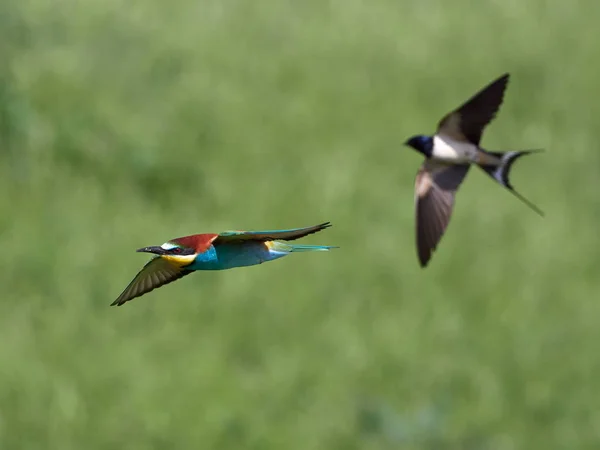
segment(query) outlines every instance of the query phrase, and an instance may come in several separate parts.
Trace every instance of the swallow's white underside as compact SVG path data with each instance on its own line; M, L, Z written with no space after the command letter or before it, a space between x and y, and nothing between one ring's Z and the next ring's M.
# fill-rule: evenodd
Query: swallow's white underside
M449 137L445 136L442 137L436 134L433 138L433 148L432 157L437 160L454 163L469 163L477 161L478 151L478 147L468 142L454 140Z

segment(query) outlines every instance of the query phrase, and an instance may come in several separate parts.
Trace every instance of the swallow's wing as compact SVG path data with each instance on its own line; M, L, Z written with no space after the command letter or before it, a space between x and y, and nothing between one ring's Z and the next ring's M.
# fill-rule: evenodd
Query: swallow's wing
M484 128L493 120L502 103L504 94L509 78L508 72L485 87L457 109L449 113L439 122L438 127L437 134L447 136L455 140L464 141L468 141L476 145L479 145Z
M147 263L120 295L110 306L120 306L128 301L145 294L157 288L174 281L193 272L174 264L160 257L155 257Z
M416 224L416 240L419 259L421 266L425 267L431 257L446 229L452 213L455 194L469 170L470 165L447 165L427 160L418 171L415 182Z
M227 231L219 234L219 236L215 239L214 244L218 244L228 242L238 242L251 240L265 242L265 241L282 240L289 241L301 238L310 234L316 233L332 225L328 222L309 227L286 230L256 231Z

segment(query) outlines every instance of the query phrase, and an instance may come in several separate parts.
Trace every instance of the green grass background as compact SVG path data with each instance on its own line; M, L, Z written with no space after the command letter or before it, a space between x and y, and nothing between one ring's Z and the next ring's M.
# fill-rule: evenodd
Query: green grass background
M600 303L599 188L600 4L594 1L344 0L188 0L132 2L121 0L4 0L0 5L0 287L0 449L299 449L598 449L600 438ZM428 269L418 268L414 240L413 179L422 157L400 144L411 134L431 132L442 115L506 70L513 75L500 113L481 143L488 149L546 148L546 153L520 160L511 177L518 189L547 212L543 220L476 170L461 187L453 220ZM108 307L148 258L133 250L182 235L236 229L253 230L307 226L328 220L335 226L303 242L342 246L337 252L297 255L257 267L193 275L118 308Z

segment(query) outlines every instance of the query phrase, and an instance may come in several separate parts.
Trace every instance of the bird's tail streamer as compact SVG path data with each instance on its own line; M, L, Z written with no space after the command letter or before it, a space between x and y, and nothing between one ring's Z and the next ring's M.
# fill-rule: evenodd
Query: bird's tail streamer
M294 252L299 252L322 251L328 251L332 249L339 248L334 246L314 245L290 244L278 241L269 241L269 247L272 251L289 253Z
M479 167L483 170L496 181L505 187L528 206L540 215L544 217L544 213L536 206L516 191L509 181L509 173L515 161L522 156L523 156L544 151L540 149L534 150L511 151L505 152L487 152L490 154L500 159L500 165L480 165Z

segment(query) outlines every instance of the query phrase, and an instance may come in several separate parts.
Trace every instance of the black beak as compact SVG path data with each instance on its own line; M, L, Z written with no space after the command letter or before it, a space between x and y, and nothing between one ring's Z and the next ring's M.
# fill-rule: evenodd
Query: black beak
M162 247L158 246L151 246L142 248L136 250L136 252L141 252L152 253L157 255L161 255L165 253L165 251Z

